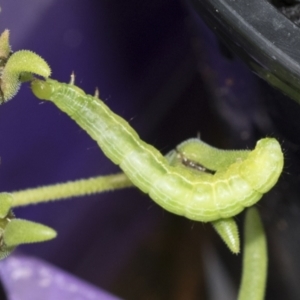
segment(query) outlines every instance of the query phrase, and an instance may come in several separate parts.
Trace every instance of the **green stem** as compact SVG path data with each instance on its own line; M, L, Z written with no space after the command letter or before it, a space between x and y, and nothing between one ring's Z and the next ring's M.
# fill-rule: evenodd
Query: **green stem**
M265 231L258 212L256 208L252 207L247 210L245 222L245 240L244 245L245 251L243 259L243 268L242 281L239 293L238 300L262 300L264 299L266 284L268 259L267 258L267 247Z
M112 175L95 177L84 179L58 184L46 186L30 189L13 192L11 193L14 199L11 207L23 206L31 204L35 204L45 202L86 195L130 187L134 186L133 185L124 173L120 173Z

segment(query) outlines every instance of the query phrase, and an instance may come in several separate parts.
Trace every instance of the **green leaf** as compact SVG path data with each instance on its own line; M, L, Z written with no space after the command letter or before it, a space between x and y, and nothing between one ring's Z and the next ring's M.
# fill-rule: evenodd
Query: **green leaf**
M41 224L25 220L19 219L13 219L8 223L4 229L3 237L5 245L9 247L16 246L29 243L41 242L49 240L55 238L57 234L56 231L49 227Z

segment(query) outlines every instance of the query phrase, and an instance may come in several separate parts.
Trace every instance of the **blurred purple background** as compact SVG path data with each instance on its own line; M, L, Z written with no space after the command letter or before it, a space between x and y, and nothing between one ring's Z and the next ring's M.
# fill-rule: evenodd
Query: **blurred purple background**
M90 94L98 87L100 91L100 96L112 110L124 117L138 132L142 138L165 153L181 141L201 133L202 139L219 147L253 147L255 139L272 131L271 121L264 111L256 77L244 65L222 46L185 1L175 0L130 1L104 0L74 0L56 1L14 0L1 4L2 11L0 17L1 30L10 29L13 50L29 49L41 55L52 66L53 78L67 83L72 70L76 75L76 84ZM201 246L211 239L216 239L215 245L225 249L214 233L210 237L210 228L169 214L158 207L146 196L133 189L29 207L15 210L17 216L44 223L58 230L58 238L51 242L21 247L21 251L44 259L92 283L131 299L206 299L202 271L209 268L200 262ZM50 103L43 103L34 98L28 86L24 85L16 98L0 108L0 150L1 160L0 173L1 191L10 191L117 172L118 168L105 158L94 142L71 120ZM240 267L238 262L232 269L240 278ZM167 260L175 257L181 262L175 265ZM210 299L220 299L220 294L215 296L211 287ZM239 282L231 283L233 291ZM228 299L232 299L232 291L228 291ZM221 296L226 300L224 290Z

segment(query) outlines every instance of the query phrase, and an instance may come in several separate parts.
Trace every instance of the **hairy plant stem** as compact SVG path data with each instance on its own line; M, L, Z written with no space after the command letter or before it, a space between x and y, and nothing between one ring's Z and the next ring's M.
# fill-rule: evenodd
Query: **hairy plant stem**
M115 190L134 186L124 173L112 174L114 175L101 176L84 179L62 183L52 185L17 191L11 193L14 199L12 205L14 207L22 206L44 202L54 201L68 198L75 197L97 193Z

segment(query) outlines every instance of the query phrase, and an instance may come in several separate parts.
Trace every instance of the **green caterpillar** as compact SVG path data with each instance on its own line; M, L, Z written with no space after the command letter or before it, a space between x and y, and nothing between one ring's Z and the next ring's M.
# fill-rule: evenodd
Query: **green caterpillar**
M32 90L38 98L52 101L72 118L94 138L107 156L121 167L135 185L148 194L160 205L171 212L182 215L194 220L206 222L210 221L228 246L235 253L239 253L239 241L236 224L233 217L245 207L250 206L259 200L263 194L274 186L283 168L283 155L279 143L274 139L268 138L260 140L253 151L228 151L216 149L196 139L191 139L179 145L165 157L156 149L142 141L128 123L114 113L98 98L87 95L80 89L72 84L63 84L49 79L45 81L35 79L32 83ZM25 220L16 219L11 211L11 207L21 203L36 203L44 199L81 194L84 192L103 191L103 183L106 188L109 182L110 188L130 186L131 184L124 174L102 177L19 192L14 194L0 193L0 260L11 253L15 247L21 244L48 240L56 237L56 232L49 227ZM239 300L264 299L267 264L267 253L265 235L259 216L255 208L251 208L247 214L245 228L245 255L243 263L244 268ZM15 95L21 82L33 79L32 73L45 77L50 75L50 68L44 60L30 51L19 51L11 55L10 47L8 43L9 34L6 30L0 37L0 103L7 101ZM117 182L110 181L113 177ZM117 184L120 180L122 185Z
M119 166L129 178L139 189L148 194L154 201L165 209L173 213L184 216L192 220L207 222L229 218L238 214L245 208L254 204L268 191L275 185L283 169L283 155L280 145L275 138L267 138L259 140L254 150L238 156L234 155L232 163L217 168L216 173L201 172L185 166L174 165L174 154L164 157L157 149L141 140L138 135L125 120L111 111L100 99L86 94L79 88L72 84L60 83L52 79L40 80L32 80L31 88L36 97L54 102L58 108L66 113L96 141L106 156ZM224 152L202 142L197 144L196 148L200 145L213 153ZM178 146L179 151L183 150L183 157L185 145L194 145L192 141ZM198 153L200 164L207 168L212 168L203 164L201 157Z

